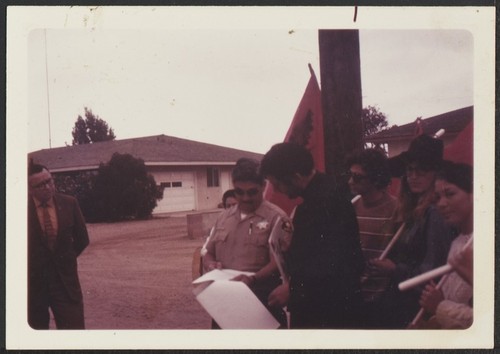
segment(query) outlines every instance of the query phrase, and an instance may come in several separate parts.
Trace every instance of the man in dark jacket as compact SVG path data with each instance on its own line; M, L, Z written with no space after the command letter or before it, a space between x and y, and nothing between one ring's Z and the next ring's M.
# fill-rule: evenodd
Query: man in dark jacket
M28 188L29 192L28 209L28 324L35 329L49 329L49 306L52 311L58 329L84 329L83 299L77 271L77 258L89 243L88 235L85 223L77 201L72 197L56 193L52 176L46 167L36 164L30 164L28 174Z
M290 198L302 197L303 201L296 209L293 219L294 230L290 247L287 256L287 264L290 275L289 283L276 288L269 298L270 304L287 305L290 313L290 329L342 328L355 328L359 326L359 316L362 300L360 288L360 278L364 265L359 239L358 227L355 212L350 202L336 191L335 184L324 174L315 171L312 156L304 147L291 143L282 143L274 146L264 157L261 163L261 172L273 186L275 191L285 194Z

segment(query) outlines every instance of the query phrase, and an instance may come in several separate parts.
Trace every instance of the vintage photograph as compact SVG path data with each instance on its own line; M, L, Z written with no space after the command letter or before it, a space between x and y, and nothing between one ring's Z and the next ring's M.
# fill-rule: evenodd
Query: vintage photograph
M273 7L269 8L76 6L72 7L10 7L7 12L7 346L13 349L83 349L184 348L188 349L487 348L493 347L494 140L494 8ZM479 239L473 244L474 226Z

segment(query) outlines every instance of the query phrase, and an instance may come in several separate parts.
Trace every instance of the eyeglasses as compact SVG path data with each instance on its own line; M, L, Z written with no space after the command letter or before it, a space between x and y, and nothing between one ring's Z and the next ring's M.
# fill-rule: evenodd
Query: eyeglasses
M355 173L351 172L352 171L348 171L344 173L344 176L348 179L352 179L355 183L359 183L367 179L368 177L368 176Z
M255 188L247 189L249 190L244 190L240 188L236 188L234 191L236 195L241 196L245 195L245 194L250 197L256 196L259 192L259 189Z
M50 179L45 180L35 185L31 186L34 189L41 189L51 185L53 181L51 177Z

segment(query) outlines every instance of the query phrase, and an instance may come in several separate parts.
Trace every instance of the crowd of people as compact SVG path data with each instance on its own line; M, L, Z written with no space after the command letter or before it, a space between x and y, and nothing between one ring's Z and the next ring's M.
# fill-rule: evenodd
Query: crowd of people
M221 213L206 244L207 251L203 259L206 272L219 267L254 273L251 277L243 274L233 279L245 283L281 324L280 328L303 329L393 329L416 328L468 328L472 323L472 235L473 223L472 168L467 165L443 160L443 143L440 139L421 134L410 143L408 150L388 159L384 152L374 148L355 153L346 160L346 177L353 199L349 200L330 176L315 170L312 154L303 146L292 143L275 144L259 162L242 158L238 162L232 174L236 203ZM269 236L279 216L288 232L281 245L287 275L279 277L277 261L269 245ZM274 192L285 194L290 200L299 197L303 200L289 217L277 207L262 198L266 181L273 186ZM398 287L400 283L431 271L446 264L451 265L449 273L403 291ZM394 178L399 179L399 195L393 196L386 190Z
M245 272L231 280L245 283L277 321L280 328L301 329L393 329L416 328L468 328L473 322L472 299L473 271L472 241L473 229L473 190L471 166L443 160L443 141L426 135L420 135L411 142L407 151L389 159L378 149L366 149L346 159L346 178L353 197L350 201L331 177L315 169L312 154L304 147L294 143L277 143L266 153L260 162L245 158L238 160L232 172L233 189L224 193L222 200L224 207L201 251L203 272L219 269L230 269ZM85 329L82 295L77 272L77 258L89 243L86 227L76 199L56 193L52 176L45 166L30 163L28 177L28 323L35 329L49 329L49 307L59 329ZM266 183L272 185L274 192L283 194L292 199L300 197L301 202L290 216L264 198ZM450 265L450 271L437 278L403 291L398 287L402 282L427 273L446 264ZM271 235L276 228L282 229L277 243L281 258L270 245ZM400 180L399 195L394 197L386 190L395 177ZM221 328L213 320L212 329Z

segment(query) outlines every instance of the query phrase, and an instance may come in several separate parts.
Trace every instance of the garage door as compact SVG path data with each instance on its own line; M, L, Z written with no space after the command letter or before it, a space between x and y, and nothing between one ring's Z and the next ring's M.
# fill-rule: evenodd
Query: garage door
M159 201L157 206L154 210L154 213L164 213L182 211L188 211L196 209L195 208L194 174L191 172L173 172L171 173L163 174L157 181L163 188L163 199Z

